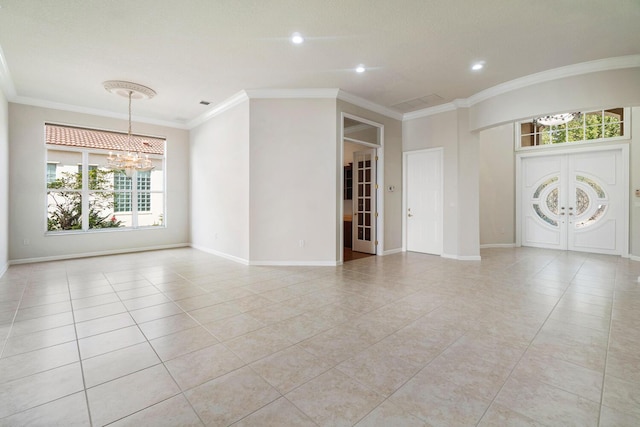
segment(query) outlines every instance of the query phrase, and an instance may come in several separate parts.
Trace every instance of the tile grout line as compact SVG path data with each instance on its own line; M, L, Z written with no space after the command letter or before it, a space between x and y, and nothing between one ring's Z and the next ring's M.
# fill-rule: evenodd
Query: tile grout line
M496 393L491 401L476 424L478 426L487 413L489 409L494 404L496 399L504 388L504 387L511 377L513 373L529 350L532 344L562 299L566 294L571 282L575 277L580 269L584 264L585 260L583 260L580 265L580 266L573 275L562 294L554 305L545 319L541 324L536 333L530 341L520 357L519 357L500 388ZM540 273L554 261L559 258L556 256L535 274ZM512 411L517 413L529 419L532 418L508 407ZM536 419L532 421L539 422Z
M611 343L611 335L613 327L613 313L615 301L615 298L618 286L617 280L618 274L618 267L616 264L616 273L614 277L614 290L612 295L611 304L611 310L609 314L609 325L607 339L607 343L605 357L605 363L602 375L602 381L600 397L600 403L598 411L598 426L600 426L602 419L602 409L604 405L605 384L607 372L608 364L609 354Z
M67 279L67 287L69 296L69 300L71 307L71 313L73 322L76 346L82 379L84 393L87 410L88 417L90 426L93 426L93 421L91 412L91 408L89 402L83 363L82 356L80 348L77 329L76 325L75 314L73 307L73 301L71 297L71 290L69 284L69 278L67 269L65 267L65 275Z

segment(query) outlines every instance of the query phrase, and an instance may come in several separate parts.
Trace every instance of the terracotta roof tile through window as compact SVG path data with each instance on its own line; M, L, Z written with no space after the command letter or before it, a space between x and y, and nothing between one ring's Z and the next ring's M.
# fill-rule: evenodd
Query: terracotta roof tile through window
M124 133L96 130L66 126L46 124L46 144L66 146L70 147L89 148L99 149L113 151L125 151L159 155L164 155L165 139L145 136L132 135L131 141L128 141L128 135Z

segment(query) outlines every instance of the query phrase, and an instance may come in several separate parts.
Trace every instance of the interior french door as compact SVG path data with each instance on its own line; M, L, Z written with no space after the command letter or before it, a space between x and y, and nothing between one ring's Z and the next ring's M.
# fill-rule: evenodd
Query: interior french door
M358 151L353 153L353 210L352 247L353 251L375 254L376 250L376 149L366 149L368 150Z
M625 218L623 201L624 195L622 149L601 151L593 151L581 153L524 158L522 164L521 211L523 215L522 222L522 245L556 249L620 255L624 249Z

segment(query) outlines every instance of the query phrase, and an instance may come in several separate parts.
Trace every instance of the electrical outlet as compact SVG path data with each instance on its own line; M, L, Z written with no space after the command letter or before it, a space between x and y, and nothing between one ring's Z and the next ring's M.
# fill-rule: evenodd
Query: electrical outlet
M302 248L305 246L305 241L303 240L299 240L299 247Z
M30 243L29 239L24 239L23 241L23 245L28 246Z

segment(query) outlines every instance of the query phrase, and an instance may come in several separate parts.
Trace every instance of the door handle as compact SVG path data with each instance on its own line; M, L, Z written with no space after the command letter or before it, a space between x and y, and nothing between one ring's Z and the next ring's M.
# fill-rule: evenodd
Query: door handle
M408 217L412 217L413 215L410 213L408 213Z

